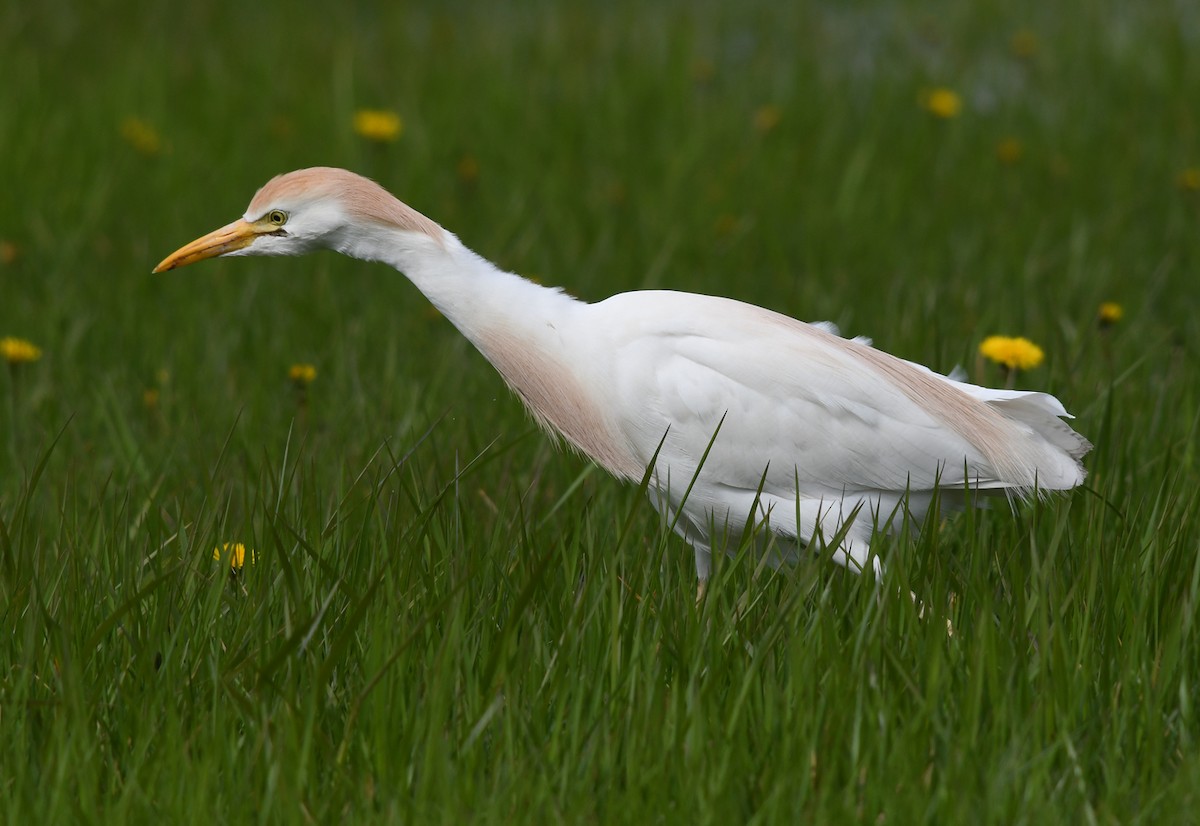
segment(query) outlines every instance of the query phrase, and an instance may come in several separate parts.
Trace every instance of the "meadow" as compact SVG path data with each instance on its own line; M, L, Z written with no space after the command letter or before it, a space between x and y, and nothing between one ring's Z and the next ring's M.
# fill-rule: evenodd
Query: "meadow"
M0 820L12 823L592 822L597 823L1193 823L1199 806L1200 468L1200 7L1190 3L665 2L372 4L88 3L49 0L0 8L0 333L36 346L0 368ZM499 265L593 301L630 288L666 287L726 295L872 338L883 350L992 385L1011 378L977 352L988 334L1023 335L1043 347L1045 361L1010 380L1059 395L1093 445L1086 488L1044 501L962 514L877 543L889 566L880 584L817 557L775 572L741 552L718 559L707 598L696 605L693 559L635 486L617 483L537 430L491 368L399 273L335 256L217 261L159 276L149 272L171 250L236 217L270 175L308 165L339 165L370 175ZM399 117L373 132L354 121L366 109ZM902 594L912 589L932 610L924 620Z

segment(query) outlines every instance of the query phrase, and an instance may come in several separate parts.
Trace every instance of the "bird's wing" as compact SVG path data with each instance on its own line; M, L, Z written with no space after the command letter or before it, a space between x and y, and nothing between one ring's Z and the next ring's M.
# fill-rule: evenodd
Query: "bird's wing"
M706 484L754 491L762 482L765 491L786 496L841 496L844 492L926 490L939 486L961 486L965 471L974 486L1001 487L1006 483L978 449L875 369L854 348L865 346L763 309L725 299L678 293L634 293L616 297L622 306L613 306L615 362L613 403L621 406L620 423L632 447L647 463L659 449L657 467L668 469L677 481L698 471Z

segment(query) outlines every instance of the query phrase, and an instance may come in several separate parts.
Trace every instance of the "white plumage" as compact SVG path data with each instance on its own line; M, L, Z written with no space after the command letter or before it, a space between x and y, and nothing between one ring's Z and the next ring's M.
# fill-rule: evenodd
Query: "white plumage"
M653 460L652 499L695 550L698 577L707 580L714 533L737 535L749 522L765 521L785 557L799 546L846 530L833 558L858 569L868 564L872 529L894 527L904 508L919 521L937 490L947 500L964 503L966 489L1017 496L1076 487L1086 476L1080 461L1091 445L1062 420L1068 415L1059 400L1044 393L991 389L960 382L874 349L868 341L843 339L828 325L814 325L731 299L671 291L630 291L592 305L500 270L462 245L457 238L365 178L339 169L315 168L279 175L256 194L243 218L184 247L159 264L156 273L217 255L288 255L326 247L359 259L384 262L403 272L494 366L539 422L617 477L639 480Z

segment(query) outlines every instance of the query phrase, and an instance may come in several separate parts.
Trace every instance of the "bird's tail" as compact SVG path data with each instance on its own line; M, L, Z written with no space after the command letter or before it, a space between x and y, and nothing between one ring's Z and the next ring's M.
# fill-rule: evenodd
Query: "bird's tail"
M1042 392L993 389L960 382L955 385L986 404L1005 418L1038 438L1031 443L1037 455L1030 455L1025 461L1036 470L1036 487L1041 491L1068 490L1082 483L1087 474L1080 459L1092 448L1091 443L1063 420L1072 418L1057 397ZM1029 483L1021 487L1033 487Z

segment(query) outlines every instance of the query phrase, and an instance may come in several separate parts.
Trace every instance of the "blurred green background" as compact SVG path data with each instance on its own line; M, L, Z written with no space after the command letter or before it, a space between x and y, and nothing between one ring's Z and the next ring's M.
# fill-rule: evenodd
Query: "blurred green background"
M1187 2L981 3L87 3L46 1L0 7L0 334L33 342L42 357L0 375L0 548L2 559L0 810L12 821L524 820L569 821L1187 821L1200 773L1195 751L1197 548L1197 279L1200 245L1200 6ZM1047 359L1015 382L1058 394L1094 443L1088 492L1012 513L1001 506L894 544L890 576L954 617L956 637L824 563L772 574L741 558L720 568L709 602L692 606L691 552L665 535L637 491L606 479L538 434L495 374L399 274L333 256L223 261L155 277L149 270L174 248L236 217L269 176L306 165L340 165L371 176L498 265L593 301L630 288L665 287L726 295L874 338L876 346L947 372L958 363L983 384L1007 379L976 352L989 333L1029 336ZM398 133L379 140L354 129L363 109L398 115ZM257 553L238 577L211 556L224 542L243 542ZM307 388L288 379L294 363L317 369ZM1101 302L1121 304L1119 322L1098 324Z

